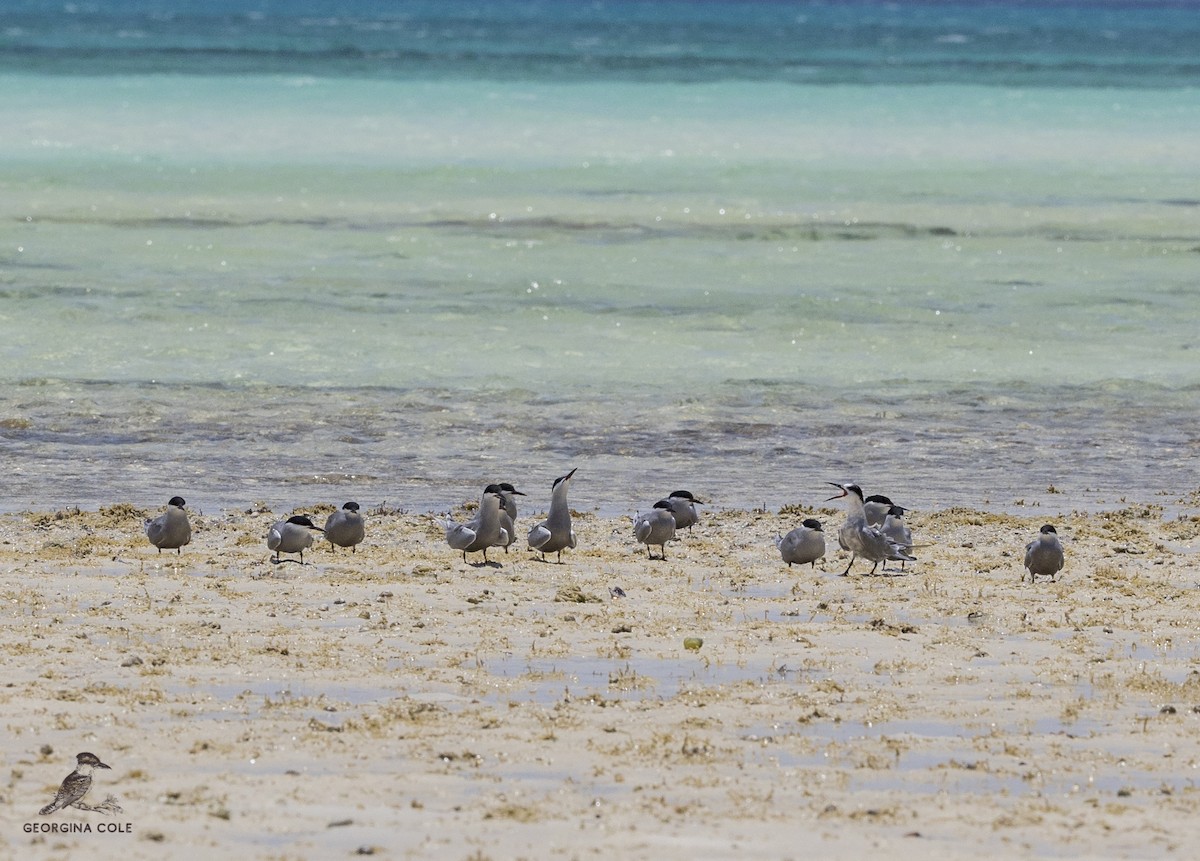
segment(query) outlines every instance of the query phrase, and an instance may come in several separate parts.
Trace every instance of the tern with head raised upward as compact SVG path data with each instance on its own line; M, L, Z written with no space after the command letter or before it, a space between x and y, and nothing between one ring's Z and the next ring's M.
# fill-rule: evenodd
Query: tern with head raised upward
M573 469L568 473L555 479L552 485L552 496L549 513L546 519L532 528L528 535L528 546L533 550L540 552L544 562L548 553L557 553L560 563L562 550L569 548L574 549L577 545L576 535L572 527L571 514L567 497L570 482L577 469Z

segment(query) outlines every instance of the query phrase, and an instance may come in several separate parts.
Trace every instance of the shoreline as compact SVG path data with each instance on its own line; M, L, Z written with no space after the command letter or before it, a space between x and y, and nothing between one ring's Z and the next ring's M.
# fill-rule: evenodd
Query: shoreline
M1187 519L1200 511L1200 489L1192 492L1163 497L1153 502L1095 499L1081 505L1064 501L1073 498L1059 490L1040 492L1005 504L990 499L977 505L955 501L929 505L904 497L909 518L917 515L926 519L966 514L1038 522L1100 517L1141 518L1165 524ZM775 517L785 532L806 517L818 517L825 525L832 549L836 547L836 529L846 517L843 510L819 495L815 506L799 501L782 501L781 494L771 494L769 500L757 505L715 505L710 501L698 507L702 517ZM366 494L343 493L339 495L316 492L306 497L326 499L290 507L285 499L260 499L216 506L217 514L205 514L208 509L187 504L189 515L205 521L230 522L239 518L261 518L264 533L273 521L295 514L319 514L322 520L348 498L363 500ZM162 512L162 506L140 506L130 501L110 502L90 499L79 502L61 503L42 508L0 506L0 521L30 519L68 520L115 510L129 510L137 517L150 518ZM447 516L456 517L473 514L477 501L466 495L458 501L394 506L388 501L361 503L364 516L426 520L440 525ZM571 500L571 510L577 518L629 521L650 507L652 500L647 495L641 504L623 508L614 503L586 505L587 500ZM546 517L546 505L532 505L527 498L540 493L540 488L529 491L523 501L520 521L529 525ZM518 529L516 547L525 548L525 529ZM1054 498L1065 497L1061 507L1053 507ZM143 537L140 527L132 543ZM184 552L197 550L194 542Z
M628 517L577 516L579 547L558 564L535 562L526 550L490 553L503 567L464 565L431 517L391 513L369 517L367 540L354 555L315 547L300 564L270 565L263 537L272 513L193 516L193 541L180 556L155 553L139 530L144 511L123 504L95 512L0 515L0 589L7 609L0 716L8 727L0 841L26 857L56 857L57 847L125 858L208 857L214 848L236 847L245 858L373 853L383 857L583 857L603 853L632 858L791 857L801 832L829 858L851 858L881 847L905 858L1016 857L1175 857L1197 837L1200 700L1198 515L1170 521L1138 516L1150 506L1057 520L1068 562L1058 581L1021 582L1021 551L1043 519L958 509L910 517L920 557L905 576L839 577L847 557L834 550L842 513L822 518L830 547L822 569L784 567L773 546L774 535L799 516L737 510L709 513L658 562L632 541ZM59 812L58 821L129 823L127 834L29 834L22 832L70 769L76 750L92 750L113 767L96 775L91 804L114 794L124 813Z

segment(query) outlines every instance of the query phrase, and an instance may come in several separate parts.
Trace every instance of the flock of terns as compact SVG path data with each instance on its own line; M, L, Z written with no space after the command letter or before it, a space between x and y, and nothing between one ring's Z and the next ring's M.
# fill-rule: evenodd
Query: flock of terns
M858 484L829 482L841 491L827 500L845 499L848 517L838 532L838 545L852 557L842 576L846 576L859 558L873 563L869 576L888 562L914 562L912 533L902 518L907 510L881 495L864 496ZM449 518L444 521L446 543L467 561L467 553L482 553L485 565L490 547L508 548L516 541L517 496L525 496L510 483L489 484L484 490L475 516L462 524ZM279 553L297 554L303 564L303 551L311 547L318 531L334 547L354 549L365 538L365 522L356 502L347 502L319 527L306 515L294 515L271 526L265 541L275 563L281 561ZM645 546L651 559L653 546L660 547L660 559L666 559L665 544L675 539L677 530L690 528L700 519L695 506L703 502L684 489L656 502L648 512L636 516L633 523L634 539ZM548 516L529 530L527 544L545 560L553 552L561 563L562 551L577 547L567 495L575 469L553 480ZM169 501L164 513L145 522L145 534L157 550L179 550L192 540L184 499L176 495ZM821 522L809 517L800 526L775 540L782 560L787 564L814 564L826 554L826 541ZM1064 552L1053 525L1042 526L1038 537L1026 545L1024 563L1032 582L1041 575L1055 579L1064 564Z

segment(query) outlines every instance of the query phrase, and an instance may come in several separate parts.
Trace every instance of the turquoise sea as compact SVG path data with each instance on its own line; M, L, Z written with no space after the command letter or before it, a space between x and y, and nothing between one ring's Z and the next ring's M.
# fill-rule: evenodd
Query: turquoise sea
M1046 2L452 2L193 2L14 2L0 25L0 510L130 502L152 508L177 493L205 512L263 501L279 509L346 500L436 512L475 496L484 482L510 480L544 507L552 478L576 466L573 506L623 514L683 486L720 507L819 503L826 481L853 479L918 510L952 505L1059 512L1153 501L1171 507L1200 490L1200 59L1200 16L1192 3Z

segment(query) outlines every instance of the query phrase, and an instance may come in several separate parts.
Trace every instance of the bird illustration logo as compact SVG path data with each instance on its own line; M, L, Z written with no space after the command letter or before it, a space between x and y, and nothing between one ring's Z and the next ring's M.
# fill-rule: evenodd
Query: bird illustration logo
M52 803L40 809L40 815L48 815L67 807L111 813L121 812L121 808L116 803L115 799L110 796L99 806L84 805L83 800L90 790L93 782L93 770L97 768L110 769L110 766L102 762L95 754L85 751L77 754L75 768L62 782Z

